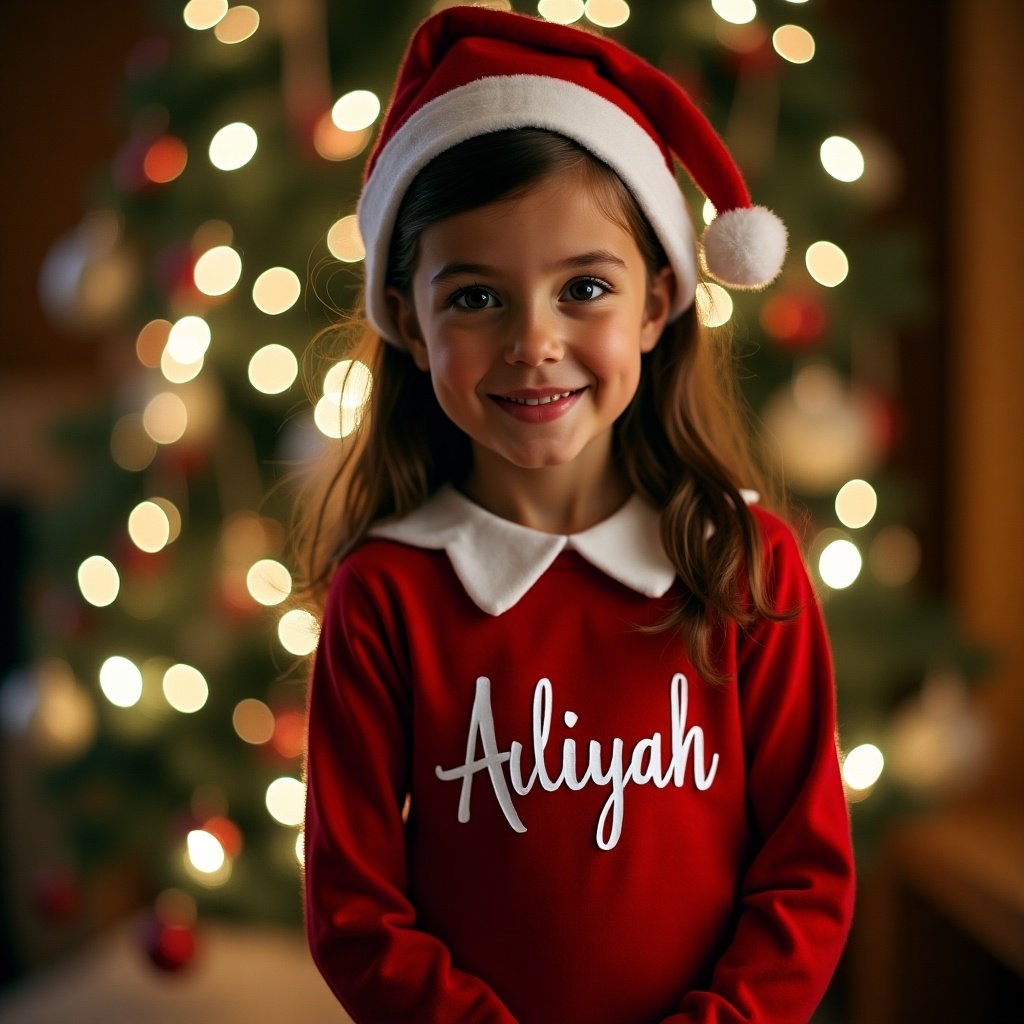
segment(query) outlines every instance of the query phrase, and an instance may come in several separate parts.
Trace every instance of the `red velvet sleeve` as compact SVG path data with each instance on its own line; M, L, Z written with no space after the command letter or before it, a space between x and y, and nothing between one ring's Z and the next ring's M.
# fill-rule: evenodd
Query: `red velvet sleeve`
M854 873L848 811L841 782L836 748L834 680L831 654L821 610L792 530L779 519L758 511L764 528L767 592L775 610L800 607L800 616L785 623L762 620L739 635L737 672L747 756L748 804L757 846L737 889L739 916L732 940L718 961L708 990L689 992L666 1024L807 1024L829 985L849 930L853 907Z
M406 895L405 830L401 812L407 790L410 703L400 664L402 644L354 571L343 565L331 586L314 666L309 701L304 885L307 935L313 957L329 986L357 1024L418 1020L446 1024L514 1024L514 1018L486 983L455 968L445 944L416 927L416 912Z

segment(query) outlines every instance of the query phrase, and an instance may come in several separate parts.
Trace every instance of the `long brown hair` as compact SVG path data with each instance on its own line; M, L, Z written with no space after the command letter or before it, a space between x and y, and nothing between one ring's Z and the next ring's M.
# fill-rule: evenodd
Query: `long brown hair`
M702 331L693 306L668 326L652 351L644 355L638 392L614 427L615 453L633 489L661 510L661 542L679 574L684 595L659 628L679 631L698 673L711 684L726 681L715 668L714 640L726 619L747 625L758 617L791 618L797 610L775 613L763 585L761 536L739 488L757 489L764 507L785 510L784 492L777 478L765 471L754 441L753 416L739 388L735 353L727 333ZM470 440L444 414L434 395L429 376L416 368L409 354L381 340L357 315L323 332L312 349L321 358L328 344L333 359L359 360L374 375L370 399L357 427L309 474L296 501L295 552L304 600L319 608L335 565L363 541L378 519L410 513L446 482L460 483L471 470ZM426 227L445 218L524 191L546 175L570 171L582 175L606 214L633 233L652 275L668 262L659 241L626 186L612 170L568 138L542 130L518 129L472 138L442 153L416 176L400 206L389 257L388 282L409 295L419 235ZM706 537L707 523L715 524L713 535ZM744 574L750 596L743 596Z

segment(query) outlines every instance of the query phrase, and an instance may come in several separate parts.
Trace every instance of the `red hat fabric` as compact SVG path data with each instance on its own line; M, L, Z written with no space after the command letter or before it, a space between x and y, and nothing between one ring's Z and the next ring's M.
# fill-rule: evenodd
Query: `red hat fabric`
M679 282L672 316L678 316L692 303L698 279L693 227L674 173L675 155L718 212L703 238L705 270L726 285L742 288L762 288L778 275L786 251L786 230L778 218L763 207L753 206L743 178L719 136L682 88L669 77L611 39L534 17L469 6L454 6L422 22L410 41L378 139L367 163L358 213L361 234L366 248L366 309L371 325L386 339L396 343L399 336L385 303L385 279L392 232L400 201L417 173L438 154L471 137L511 128L547 129L573 139L616 172L635 197L662 244Z

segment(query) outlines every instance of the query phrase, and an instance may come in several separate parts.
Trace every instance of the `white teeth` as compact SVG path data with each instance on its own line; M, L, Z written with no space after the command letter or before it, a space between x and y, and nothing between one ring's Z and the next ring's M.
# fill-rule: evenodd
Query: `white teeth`
M575 392L567 391L567 392L537 399L533 398L508 398L508 400L517 404L532 406L544 405L570 396Z

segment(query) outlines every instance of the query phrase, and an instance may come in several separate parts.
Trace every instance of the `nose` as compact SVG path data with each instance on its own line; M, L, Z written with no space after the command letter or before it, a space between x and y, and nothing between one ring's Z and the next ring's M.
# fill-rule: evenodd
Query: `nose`
M537 366L547 362L556 362L562 359L564 352L563 326L556 311L539 304L524 308L519 316L510 318L509 331L505 352L506 361L510 363Z

